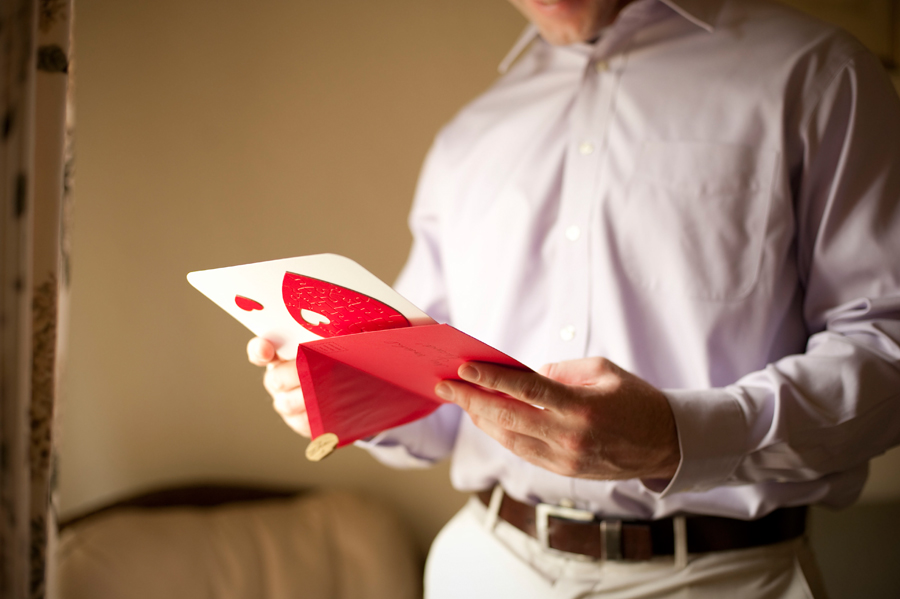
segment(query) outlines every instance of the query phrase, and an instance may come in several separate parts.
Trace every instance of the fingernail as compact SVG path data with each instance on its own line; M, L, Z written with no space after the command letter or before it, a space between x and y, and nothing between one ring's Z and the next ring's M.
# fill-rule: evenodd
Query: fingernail
M466 364L460 368L459 373L460 377L465 380L473 382L478 380L479 376L478 370L474 367L468 364Z
M448 401L452 401L453 392L451 386L445 382L441 382L436 385L435 390L436 395L441 398Z

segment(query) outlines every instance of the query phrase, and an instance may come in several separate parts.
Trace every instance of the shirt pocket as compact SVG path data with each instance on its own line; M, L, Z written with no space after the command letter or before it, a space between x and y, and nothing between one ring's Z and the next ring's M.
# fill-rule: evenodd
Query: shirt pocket
M612 234L627 278L636 284L650 290L710 301L735 301L748 295L758 280L777 153L749 146L698 142L654 142L643 144Z

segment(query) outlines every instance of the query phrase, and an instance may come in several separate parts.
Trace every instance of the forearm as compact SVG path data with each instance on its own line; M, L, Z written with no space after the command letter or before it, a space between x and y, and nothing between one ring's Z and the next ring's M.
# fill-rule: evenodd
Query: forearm
M811 337L807 353L786 357L722 389L667 392L677 424L683 457L678 472L664 492L697 491L725 484L808 481L857 467L900 442L900 297L855 302L834 311L826 330Z

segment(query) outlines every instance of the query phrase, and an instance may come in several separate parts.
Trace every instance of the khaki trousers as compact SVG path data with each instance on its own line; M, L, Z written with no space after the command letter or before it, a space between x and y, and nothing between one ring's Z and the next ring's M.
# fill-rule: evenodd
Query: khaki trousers
M487 508L473 497L438 535L431 549L426 566L425 599L546 599L566 599L598 597L621 599L666 598L693 599L826 599L820 576L804 538L757 548L701 554L685 554L682 558L660 557L644 562L597 562L559 552L543 550L536 540L500 519L488 530Z

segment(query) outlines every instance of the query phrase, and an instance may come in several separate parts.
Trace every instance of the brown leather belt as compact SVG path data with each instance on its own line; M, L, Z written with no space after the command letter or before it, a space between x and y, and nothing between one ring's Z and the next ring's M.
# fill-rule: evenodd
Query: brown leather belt
M606 520L576 521L546 512L565 512L566 508L560 509L549 505L542 516L535 507L518 501L504 494L498 513L499 518L531 536L541 539L539 518L547 518L546 541L549 547L556 550L588 556L595 559L647 560L655 556L673 555L675 548L674 519L630 521L626 520ZM796 538L804 534L807 510L805 506L778 509L759 519L750 521L710 516L685 516L688 553L700 553L748 548L776 543ZM486 506L490 505L492 490L475 493Z

